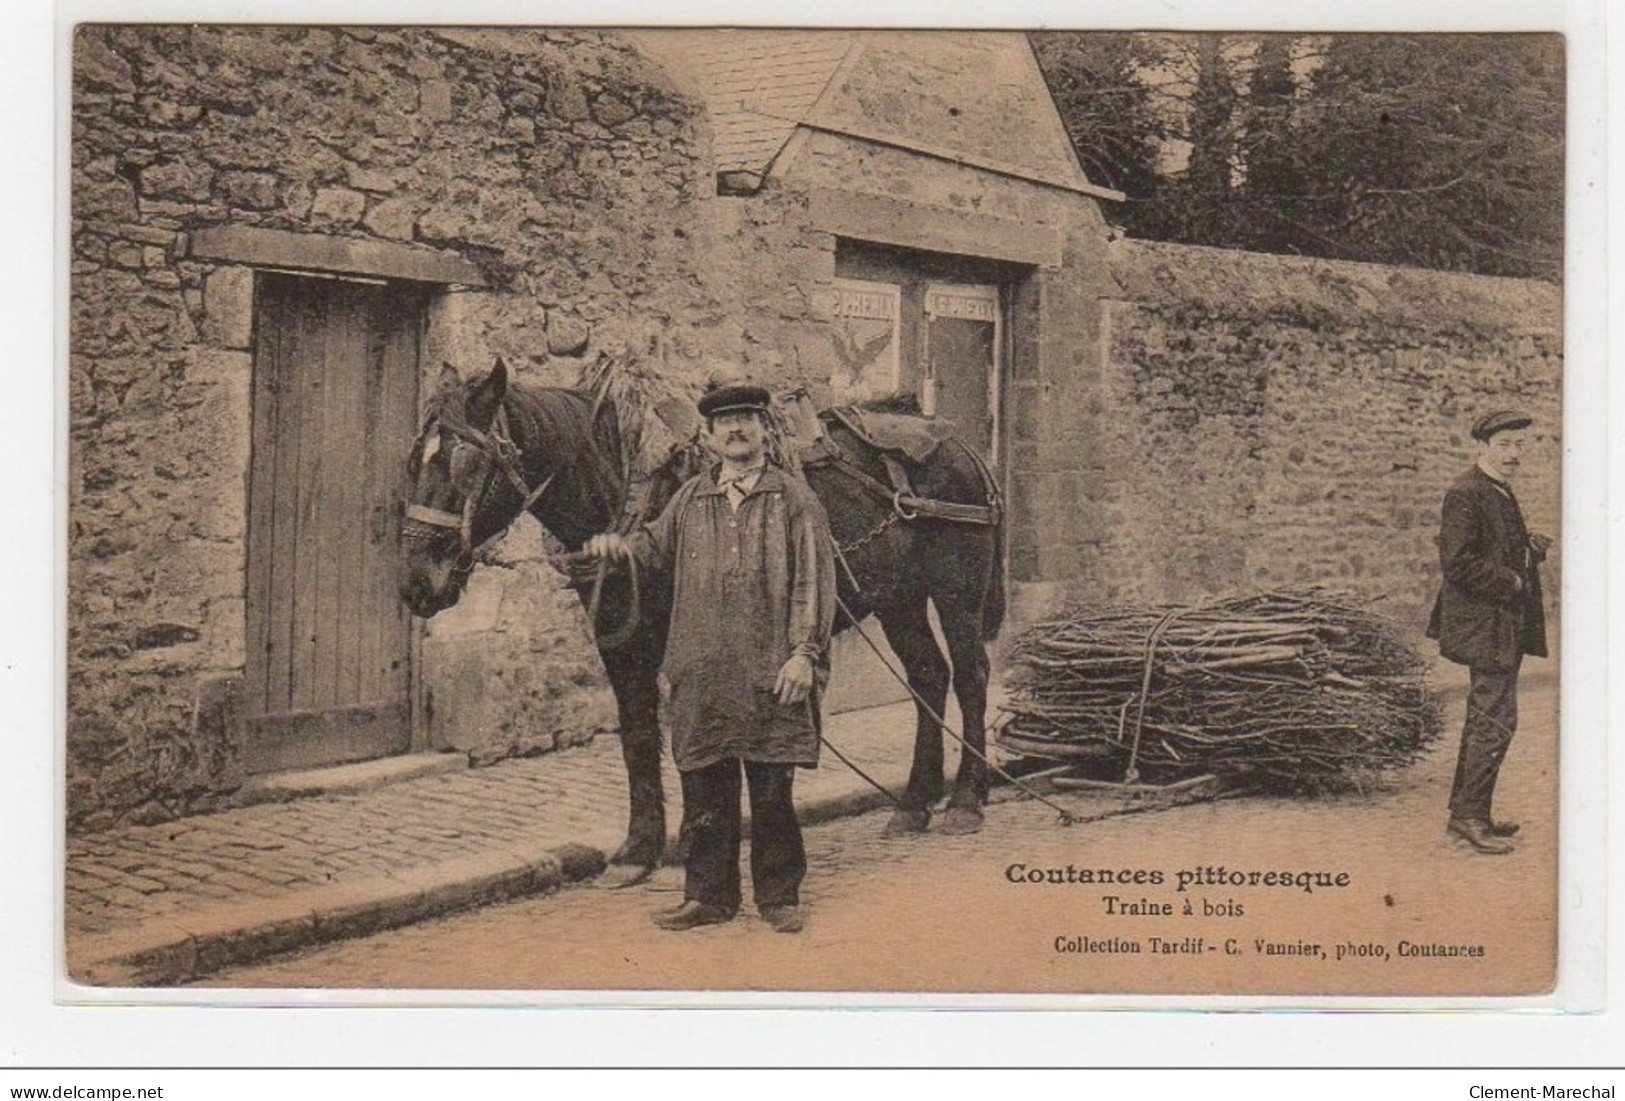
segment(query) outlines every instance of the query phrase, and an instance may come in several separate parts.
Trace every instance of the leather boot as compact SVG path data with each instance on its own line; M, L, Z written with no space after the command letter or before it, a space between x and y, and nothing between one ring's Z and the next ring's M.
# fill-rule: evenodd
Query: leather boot
M1514 852L1515 846L1509 841L1493 835L1487 822L1459 819L1451 819L1447 828L1450 834L1464 841L1481 853L1498 855Z
M768 906L761 909L761 916L776 932L790 934L801 932L805 924L803 915L799 906L791 904L787 905Z
M702 926L726 923L733 919L734 913L725 907L689 900L674 909L660 911L652 915L652 921L659 928L670 931L685 931Z

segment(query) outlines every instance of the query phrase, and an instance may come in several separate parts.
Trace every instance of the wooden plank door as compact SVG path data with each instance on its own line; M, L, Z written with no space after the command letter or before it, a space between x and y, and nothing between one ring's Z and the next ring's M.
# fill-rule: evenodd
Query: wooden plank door
M311 767L403 753L411 747L411 620L396 594L399 485L415 426L422 302L411 286L262 273L257 276L246 608L248 643L246 679L247 761L251 773Z
M999 293L995 286L932 284L926 289L925 303L928 385L934 385L934 413L944 433L954 435L975 448L986 459L997 464L997 423L1000 377L1001 317Z

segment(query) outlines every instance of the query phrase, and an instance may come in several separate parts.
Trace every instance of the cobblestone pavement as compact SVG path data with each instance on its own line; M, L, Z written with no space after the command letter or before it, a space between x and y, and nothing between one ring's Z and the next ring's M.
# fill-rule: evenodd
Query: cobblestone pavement
M398 874L400 869L477 853L499 838L507 847L539 849L568 839L601 846L610 843L626 805L618 784L619 755L613 737L600 737L594 744L539 758L503 762L491 767L411 780L363 793L309 798L206 815L70 841L67 854L66 890L68 930L73 933L98 933L129 924L196 910L213 900L267 898L291 891Z
M402 781L362 792L301 798L67 840L64 884L65 927L70 975L97 985L177 981L198 970L201 941L234 938L238 957L253 947L242 943L244 931L275 924L265 935L277 943L321 938L313 928L322 912L338 908L352 915L373 900L398 912L373 924L397 924L412 907L433 912L420 896L478 880L490 888L466 902L520 892L494 884L508 869L523 869L565 845L611 852L624 836L626 813L625 774L616 737L602 734L589 744L537 757ZM829 740L881 782L899 789L906 778L914 720L911 706L893 705L830 717ZM798 804L815 817L869 806L881 796L828 753L820 767L797 777ZM668 825L676 826L678 783L667 762ZM151 956L143 967L102 967L102 963Z
M1003 800L990 807L983 833L882 838L883 813L836 819L808 830L807 930L798 936L776 935L749 907L733 922L677 935L654 929L648 914L680 900L680 874L673 868L648 887L616 892L578 887L327 947L208 978L211 988L325 988L337 1002L352 988L466 991L528 991L540 1001L660 1000L659 991L809 991L977 993L1534 994L1551 982L1555 957L1556 839L1556 692L1550 681L1525 691L1522 727L1505 767L1496 813L1525 823L1518 851L1510 856L1479 856L1447 837L1442 826L1463 702L1447 709L1448 734L1427 759L1380 791L1329 799L1235 799L1112 817L1062 829L1052 808L1031 801ZM1178 871L1208 867L1349 873L1348 886L1306 890L1234 886L1174 889ZM1115 887L1012 882L1010 869L1068 867L1163 871L1163 884ZM1480 955L1405 954L1404 945L1476 946ZM1173 914L1112 913L1108 894L1119 908L1172 901Z

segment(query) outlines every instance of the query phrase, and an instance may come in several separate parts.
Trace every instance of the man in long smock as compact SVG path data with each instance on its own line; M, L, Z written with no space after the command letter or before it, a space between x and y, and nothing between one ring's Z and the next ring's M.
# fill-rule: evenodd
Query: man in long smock
M740 382L712 389L698 402L709 444L721 461L680 488L661 516L627 538L612 534L594 535L585 548L594 557L629 558L645 575L672 583L673 617L663 669L672 688L669 711L673 756L681 777L686 853L684 903L653 918L662 929L683 930L732 920L740 907L741 771L750 792L752 895L761 915L779 932L797 932L803 927L799 890L807 865L792 793L795 769L818 764L820 692L828 677L828 652L835 598L834 566L827 517L806 483L766 460L768 392Z

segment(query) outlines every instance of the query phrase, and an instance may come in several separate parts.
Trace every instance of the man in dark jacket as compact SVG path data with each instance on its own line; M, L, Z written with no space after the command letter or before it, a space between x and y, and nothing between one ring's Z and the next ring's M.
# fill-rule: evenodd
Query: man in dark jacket
M1448 831L1481 853L1511 853L1518 824L1491 818L1491 803L1498 772L1517 725L1517 677L1523 656L1547 656L1545 625L1538 565L1544 561L1551 539L1529 533L1510 483L1518 469L1530 416L1503 409L1476 421L1470 433L1478 443L1478 461L1452 484L1443 502L1439 543L1442 583L1426 634L1439 641L1442 656L1470 669L1470 684L1464 728L1450 800Z
M671 686L672 751L683 789L683 835L687 846L684 904L653 916L661 929L682 930L732 920L740 906L741 770L748 785L751 814L751 865L754 900L762 916L780 933L802 929L799 890L807 865L792 796L795 769L816 766L819 746L819 691L826 679L835 596L834 560L827 519L818 500L801 479L766 460L768 393L746 382L712 388L699 401L708 443L721 461L680 488L662 515L626 539L612 533L593 536L585 549L596 557L629 558L652 579L672 586L672 622L663 669Z

